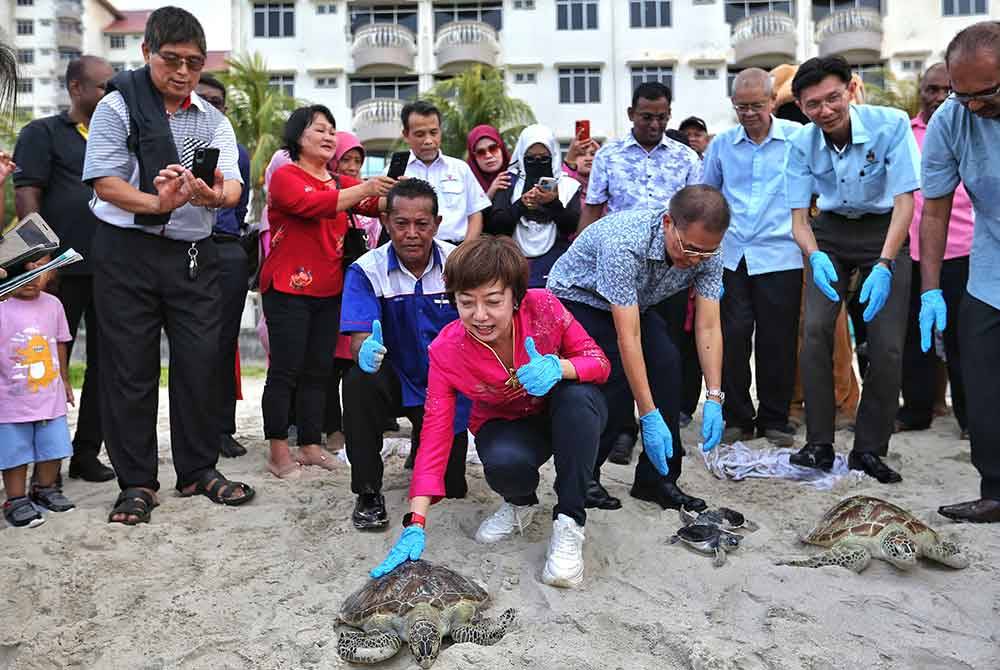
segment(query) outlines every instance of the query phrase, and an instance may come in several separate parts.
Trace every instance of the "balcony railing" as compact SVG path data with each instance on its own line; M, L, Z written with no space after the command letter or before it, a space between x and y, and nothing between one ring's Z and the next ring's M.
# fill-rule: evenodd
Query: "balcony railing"
M404 103L400 100L391 98L372 98L361 103L354 109L353 122L353 129L358 138L362 143L381 140L395 140L399 138L402 126L401 115Z
M379 65L396 66L412 70L416 53L416 38L408 28L397 24L376 23L367 25L357 30L354 35L352 53L356 69Z
M735 24L732 31L732 41L735 52L735 58L738 63L744 63L751 59L769 55L778 56L778 60L794 58L796 51L796 27L795 20L787 14L776 12L766 12L751 15Z
M78 0L58 0L55 4L55 18L71 19L80 20L83 13L82 3Z
M462 20L448 23L438 30L435 42L435 51L439 68L444 68L451 64L473 62L495 65L499 52L499 42L496 30L487 23L473 20Z
M881 14L877 10L858 8L851 8L834 12L817 23L815 35L822 56L853 51L881 52L882 33L883 31Z

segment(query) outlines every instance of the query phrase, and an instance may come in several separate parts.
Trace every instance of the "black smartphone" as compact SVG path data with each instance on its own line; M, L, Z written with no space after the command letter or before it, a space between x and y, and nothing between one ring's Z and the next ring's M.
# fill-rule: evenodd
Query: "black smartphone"
M398 152L394 152L391 157L387 176L393 179L398 179L404 175L409 160L410 152L408 151L402 151Z
M210 187L214 187L215 173L220 152L218 148L208 147L201 147L194 150L193 161L191 170L194 176L201 179Z

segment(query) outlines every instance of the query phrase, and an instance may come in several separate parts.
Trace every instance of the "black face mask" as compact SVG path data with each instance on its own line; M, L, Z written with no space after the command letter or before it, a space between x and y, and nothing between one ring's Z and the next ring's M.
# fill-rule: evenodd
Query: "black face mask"
M525 156L523 160L526 174L523 190L525 193L535 186L538 181L541 177L553 177L552 170L551 158L547 156Z

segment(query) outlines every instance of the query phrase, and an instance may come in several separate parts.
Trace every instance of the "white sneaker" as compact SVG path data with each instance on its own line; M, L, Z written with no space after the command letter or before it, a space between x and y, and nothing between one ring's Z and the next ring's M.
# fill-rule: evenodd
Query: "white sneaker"
M475 538L477 542L487 544L498 542L512 535L515 530L523 534L524 529L528 527L537 508L535 505L523 506L515 506L505 501L494 514L483 521L477 531Z
M553 529L542 577L544 583L551 586L566 588L578 586L583 580L584 566L582 550L585 537L585 529L568 516L559 514L553 525Z

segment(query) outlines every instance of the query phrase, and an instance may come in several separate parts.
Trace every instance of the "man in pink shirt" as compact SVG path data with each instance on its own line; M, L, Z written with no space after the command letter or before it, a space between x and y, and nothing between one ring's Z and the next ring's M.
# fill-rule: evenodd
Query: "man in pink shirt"
M958 323L959 307L968 279L970 253L973 235L973 206L964 185L960 184L955 192L948 229L946 253L941 273L941 287L951 320L943 336L954 413L963 437L967 439L965 396L962 380L958 339ZM910 320L904 349L902 386L903 405L897 412L896 431L923 430L930 427L933 417L933 405L937 386L935 373L937 357L934 351L922 352L917 318L920 307L920 266L919 237L923 203L921 191L914 193L915 200L914 215L909 234L914 280L911 285ZM929 67L920 81L920 113L910 121L918 146L922 147L930 118L951 92L949 75L944 62Z

